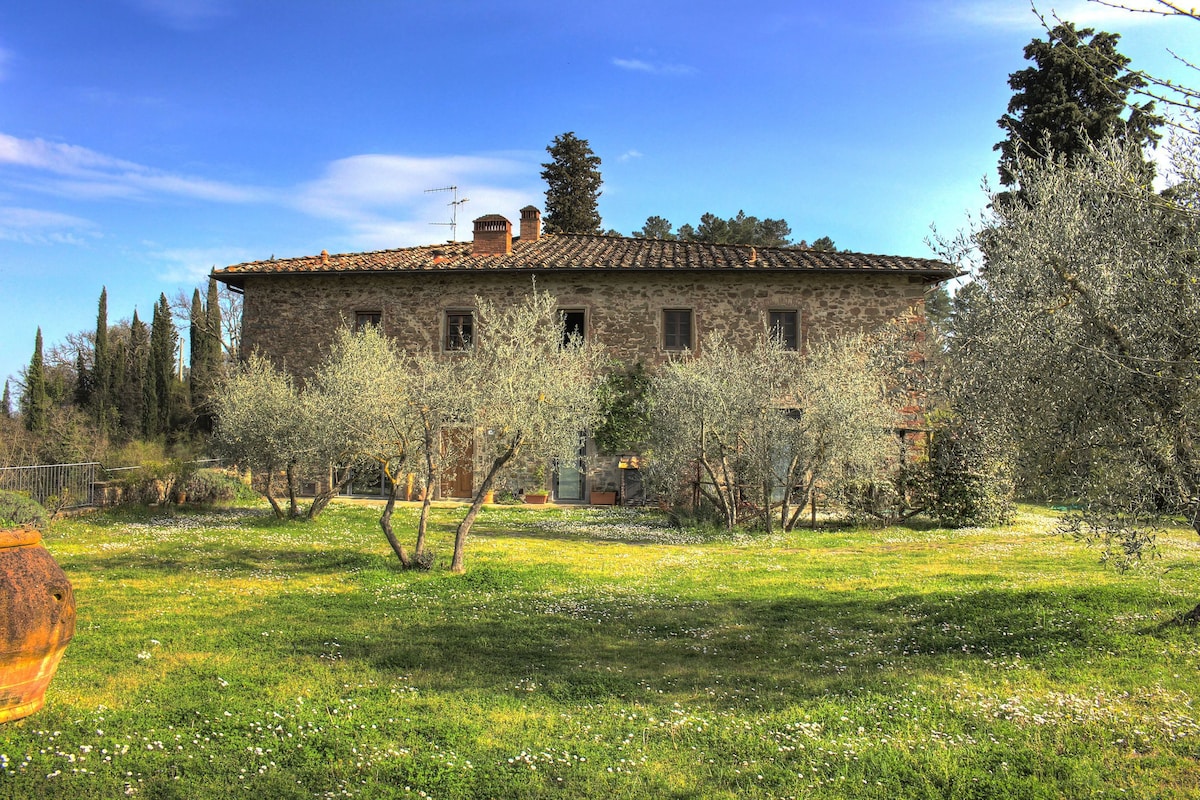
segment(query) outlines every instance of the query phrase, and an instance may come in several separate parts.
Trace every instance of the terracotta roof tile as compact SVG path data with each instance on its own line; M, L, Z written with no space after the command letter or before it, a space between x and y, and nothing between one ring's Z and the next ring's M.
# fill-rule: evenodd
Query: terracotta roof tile
M938 279L951 278L958 273L951 265L931 259L785 248L756 247L579 234L546 234L536 241L513 240L513 252L505 255L473 255L470 241L378 251L264 260L232 265L213 272L216 279L239 286L245 276L296 274L426 272L608 270L706 270L840 272L901 272Z

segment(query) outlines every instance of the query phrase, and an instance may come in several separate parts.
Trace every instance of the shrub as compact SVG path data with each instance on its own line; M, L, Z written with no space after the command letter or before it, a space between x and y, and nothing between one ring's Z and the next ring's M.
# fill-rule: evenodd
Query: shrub
M30 527L40 530L45 527L47 520L47 515L45 510L41 505L24 494L12 491L0 490L0 529Z
M1007 451L996 430L977 420L968 420L960 417L946 421L935 432L932 438L930 456L934 494L931 513L940 523L948 527L999 525L1011 520L1013 512L1014 483Z
M253 499L257 497L256 493L240 480L237 476L221 470L213 469L200 469L189 476L180 484L181 490L186 496L187 502L205 504Z

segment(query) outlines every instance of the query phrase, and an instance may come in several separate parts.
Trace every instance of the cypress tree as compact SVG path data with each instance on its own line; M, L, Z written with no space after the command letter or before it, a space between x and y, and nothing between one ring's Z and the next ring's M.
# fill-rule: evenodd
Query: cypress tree
M113 368L108 337L107 312L107 298L106 287L102 287L102 291L99 297L94 349L92 408L93 416L99 425L105 426L108 409L114 406L112 379Z
M206 318L206 329L208 336L210 366L214 379L219 378L223 375L224 356L222 342L222 319L217 281L210 276L209 280L205 310Z
M189 366L188 387L191 406L196 416L197 429L204 429L203 418L203 411L206 399L205 392L210 379L208 374L206 317L199 290L197 287L193 294L190 313L189 344Z
M9 381L6 379L4 384L3 395L0 401L0 414L7 419L11 419L12 412L10 386Z
M73 405L82 410L86 410L90 407L93 397L93 383L94 375L93 371L88 369L83 350L81 349L77 351L75 362L75 385L73 397Z
M151 422L147 436L153 436L167 431L172 422L174 409L175 359L177 337L171 317L170 309L165 294L161 294L152 317L148 366L146 382L153 384L153 396L155 403L153 418L146 416ZM144 390L143 397L147 400L152 396Z
M141 322L135 309L130 329L129 341L123 361L125 373L124 379L121 383L122 421L128 436L144 435L145 425L144 398L146 393L143 385L146 381L149 336L145 323Z
M46 430L49 402L49 398L46 391L43 358L43 339L40 327L37 328L35 347L26 376L26 386L24 406L25 410L25 425L30 432L41 433Z

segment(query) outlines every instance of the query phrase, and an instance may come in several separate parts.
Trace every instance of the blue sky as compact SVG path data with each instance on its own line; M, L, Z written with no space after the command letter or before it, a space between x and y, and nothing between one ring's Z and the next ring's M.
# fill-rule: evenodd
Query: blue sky
M980 181L995 178L997 121L1010 97L1006 76L1025 65L1021 50L1042 28L1025 0L769 0L441 2L218 0L39 0L0 7L0 380L27 365L39 324L49 344L94 326L98 294L107 285L111 323L138 310L147 318L158 295L199 286L211 268L253 259L427 244L449 238L450 196L424 190L457 185L463 198L457 238L470 238L470 219L493 212L515 219L524 204L544 205L540 166L552 137L569 130L588 140L603 163L603 226L629 234L653 214L693 225L705 211L787 219L797 240L829 235L842 249L926 257L930 224L945 232L961 227L985 203ZM1200 24L1156 19L1072 0L1040 10L1122 35L1121 49L1139 67L1198 83L1171 60L1166 47L1196 58Z

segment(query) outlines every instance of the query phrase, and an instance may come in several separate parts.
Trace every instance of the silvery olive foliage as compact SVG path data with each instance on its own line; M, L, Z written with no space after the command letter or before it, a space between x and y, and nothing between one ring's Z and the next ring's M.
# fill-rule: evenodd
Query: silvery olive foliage
M311 425L310 407L302 401L300 392L291 376L276 367L267 359L256 353L227 376L215 397L216 427L214 431L214 448L228 459L256 474L263 482L264 493L278 517L299 516L295 483L297 472L307 459L308 451L305 441L305 432ZM277 474L284 471L288 479L289 509L282 509L275 492Z
M454 356L456 387L468 408L463 422L475 433L476 453L482 467L483 480L475 487L475 497L456 534L452 570L462 572L466 538L487 494L503 471L520 467L539 472L554 462L573 463L577 457L580 432L588 430L599 421L598 382L603 352L598 342L566 337L557 299L533 286L531 293L504 306L476 297L478 318L474 338L465 352Z
M406 458L407 438L398 432L396 408L402 408L403 375L396 351L375 327L355 334L347 328L337 331L328 357L319 364L304 387L257 353L226 379L216 397L215 445L225 456L261 475L265 494L278 517L317 516L352 477L353 470L371 462ZM301 512L298 497L300 480L317 478L318 490L306 510ZM274 494L278 473L284 473L289 506L285 511Z
M1178 129L1173 141L1174 185L1162 193L1153 186L1140 149L1111 140L1096 143L1075 158L1019 159L1016 165L1022 199L996 203L970 236L981 256L976 279L956 321L955 343L960 375L970 396L984 400L1016 444L1023 490L1079 503L1086 511L1069 525L1083 538L1094 535L1135 561L1152 540L1127 521L1149 514L1182 514L1200 532L1200 216L1198 140Z
M831 491L846 480L880 475L894 451L895 413L885 401L884 383L876 370L865 338L855 337L811 345L805 355L790 350L765 332L750 348L739 347L718 335L708 336L699 350L665 366L652 382L653 433L645 469L649 480L660 494L687 502L689 493L699 493L729 528L756 517L770 530L777 510L781 527L789 530L817 491Z

